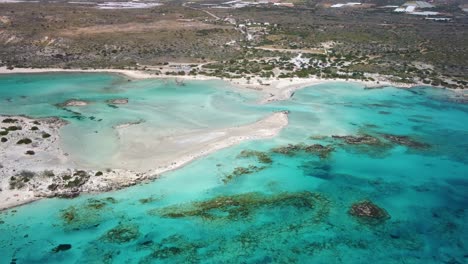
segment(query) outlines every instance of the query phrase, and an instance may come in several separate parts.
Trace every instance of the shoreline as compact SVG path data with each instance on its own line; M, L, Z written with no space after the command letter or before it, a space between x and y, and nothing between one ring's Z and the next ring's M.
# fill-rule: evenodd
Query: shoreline
M161 75L153 74L149 71L139 70L111 69L72 69L50 68L15 68L10 70L5 67L0 67L0 75L17 74L75 73L103 73L116 74L133 79L167 79L171 80L176 79L200 81L214 80L218 80L226 82L236 88L256 90L263 93L265 97L257 103L264 104L270 102L289 99L294 93L294 92L303 88L320 84L338 82L347 82L359 84L369 89L375 89L388 86L406 89L419 86L429 86L422 83L407 84L409 83L400 83L388 80L388 77L380 75L372 75L375 81L332 79L325 79L317 77L297 78L299 77L281 79L274 77L269 78L259 77L254 77L250 79L244 78L230 79L211 76L197 75ZM448 89L459 93L460 91L453 89ZM439 88L447 89L443 87L436 87Z
M0 127L21 126L20 130L10 131L2 137L8 137L8 141L1 143L0 156L2 163L0 172L0 195L0 211L26 204L45 198L59 197L64 198L73 198L78 196L82 193L101 193L120 189L158 178L162 174L185 166L198 159L218 151L247 141L271 138L279 134L282 129L288 125L288 112L276 112L253 123L241 126L200 132L196 131L188 135L180 135L168 140L176 143L187 142L190 147L183 153L173 153L164 158L150 157L146 160L146 168L136 169L132 167L108 169L80 167L61 147L59 130L67 124L62 119L54 118L41 118L35 119L22 116L0 115L1 120ZM132 126L114 128L121 134L129 130ZM25 144L15 143L24 138L30 138L32 142ZM29 150L35 151L31 156L24 153ZM41 137L45 132L51 136L45 138ZM125 155L116 161L123 162ZM215 133L216 137L205 137ZM10 118L7 124L3 121ZM197 139L202 135L202 140ZM33 126L39 128L33 130Z
M151 168L137 171L119 168L112 171L112 175L91 181L83 186L78 193L98 193L122 188L140 183L146 180L157 179L159 175L182 167L193 161L222 149L230 147L245 141L275 137L288 123L287 113L279 112L267 117L252 124L248 124L240 127L232 127L219 130L212 130L211 133L223 135L214 140L210 140L200 149L192 149L191 152L164 160L160 163L151 163L156 165ZM386 80L384 76L375 77L376 81L368 81L332 79L323 79L314 77L304 78L289 78L281 79L256 77L252 79L241 78L237 79L226 79L209 76L178 76L156 75L148 72L136 70L104 69L92 69L88 70L76 69L43 68L39 69L25 68L17 68L10 70L0 66L0 75L19 74L68 73L105 73L116 74L134 79L177 79L201 81L206 80L219 80L227 82L235 89L248 89L260 92L264 96L256 103L265 104L275 101L287 100L298 90L303 88L326 83L341 82L348 82L360 84L369 89L377 89L389 86L406 89L417 86L427 86L423 84L409 84L397 83ZM74 196L76 192L55 193L51 195L47 190L40 193L33 193L29 191L17 192L10 192L16 200L9 203L0 204L0 211L35 201L44 197L63 197ZM59 167L58 170L66 171L77 167L70 158L66 155L60 158L67 161L68 167ZM19 118L29 120L41 120L25 116L0 114L1 118ZM260 133L256 133L259 128L272 120L276 125ZM119 133L123 133L131 125L125 125L113 128ZM5 198L5 184L1 184L3 190L0 194L0 202ZM179 140L184 140L191 136L195 137L201 134L194 133ZM89 170L92 175L97 170ZM9 161L2 156L2 160ZM454 89L454 92L463 92ZM24 168L30 168L27 164ZM1 167L0 171L6 171Z

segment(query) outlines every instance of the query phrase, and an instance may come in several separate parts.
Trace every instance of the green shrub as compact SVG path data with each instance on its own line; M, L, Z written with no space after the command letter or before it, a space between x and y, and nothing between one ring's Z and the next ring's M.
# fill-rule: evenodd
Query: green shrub
M20 140L17 142L18 145L23 144L28 144L32 143L32 140L28 138L24 138Z
M7 118L3 120L2 123L14 123L18 121L17 119Z

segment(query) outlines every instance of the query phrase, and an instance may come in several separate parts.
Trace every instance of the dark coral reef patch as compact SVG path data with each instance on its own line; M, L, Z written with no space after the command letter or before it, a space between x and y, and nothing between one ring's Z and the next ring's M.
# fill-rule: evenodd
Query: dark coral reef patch
M370 224L379 224L384 222L391 217L390 216L385 209L378 206L370 201L367 200L355 203L351 207L348 213L356 218L362 222Z
M208 200L186 204L171 206L159 209L150 210L149 214L169 218L201 217L203 220L212 221L218 220L237 221L246 220L252 217L258 210L263 209L285 207L291 207L306 212L314 211L321 216L328 214L328 200L320 194L304 191L302 192L288 193L288 192L272 195L267 195L259 193L249 193L227 196L219 196Z

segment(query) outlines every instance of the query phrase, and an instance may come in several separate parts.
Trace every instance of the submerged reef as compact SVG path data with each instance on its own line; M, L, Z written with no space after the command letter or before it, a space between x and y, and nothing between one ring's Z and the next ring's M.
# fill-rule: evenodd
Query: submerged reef
M116 200L111 197L101 199L88 199L85 203L78 206L71 206L67 208L60 211L60 217L63 223L64 230L77 230L90 228L99 226L102 223L104 210L106 212L111 209L110 204L115 204Z
M323 208L328 206L328 200L320 194L304 191L302 192L288 193L288 192L272 195L267 195L259 193L249 193L226 196L219 196L208 200L186 204L170 206L149 211L149 214L159 216L166 218L175 218L198 217L206 221L214 221L218 220L235 221L247 220L253 216L258 210L263 209L285 207L291 207L299 210L303 212L308 212L316 210L316 214L328 214L328 209Z
M103 240L110 243L116 243L120 244L129 242L138 238L140 235L139 229L137 225L133 224L119 224L119 225L114 228L113 228L106 233L102 238L102 240Z
M393 143L411 148L420 149L425 149L430 147L430 145L426 143L419 142L415 140L408 136L395 135L389 134L383 134L382 136Z
M247 166L249 167L237 167L229 174L225 175L225 176L222 180L224 184L226 184L237 178L241 176L258 172L266 168L267 167L260 167L252 165Z
M331 173L333 167L329 164L321 161L309 161L301 164L298 168L301 169L306 176L314 177L325 180L329 180L333 178L336 176Z
M237 157L239 158L243 158L256 157L259 162L261 163L270 164L272 163L272 160L267 153L259 151L249 150L243 150Z
M305 145L303 144L288 144L288 145L276 147L272 149L271 148L271 152L284 155L291 156L295 155L297 152L302 151L305 147Z
M391 217L386 211L386 210L367 200L355 203L351 207L348 213L358 219L362 222L370 224L379 224L385 221Z
M72 245L70 244L61 244L59 245L53 249L52 248L52 252L57 253L61 251L66 251L71 249L72 247Z
M129 100L128 98L119 98L115 99L112 99L105 101L109 104L126 104L130 101Z
M85 106L89 104L89 102L82 100L74 99L70 99L62 103L56 105L59 107L77 106Z
M372 145L377 145L381 143L379 139L375 137L365 134L364 135L352 136L351 135L345 136L341 136L333 135L332 138L336 139L340 139L344 141L348 144L355 145L361 144Z
M328 158L331 153L332 153L334 149L333 147L329 145L325 146L320 144L317 144L307 145L303 143L298 143L300 144L290 144L283 146L276 147L270 150L274 153L280 154L288 156L293 156L297 154L298 153L303 152L313 154L318 156L321 158Z

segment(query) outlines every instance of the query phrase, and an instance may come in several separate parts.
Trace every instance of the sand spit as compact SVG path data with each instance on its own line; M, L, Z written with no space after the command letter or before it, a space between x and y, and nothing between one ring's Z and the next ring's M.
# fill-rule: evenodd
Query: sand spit
M114 158L114 163L132 169L141 168L148 170L157 175L165 172L179 168L196 159L222 149L230 147L245 141L270 138L275 137L282 129L288 125L288 117L286 112L278 112L256 122L248 125L222 129L197 131L185 134L160 138L155 138L151 135L138 137L137 141L135 141L135 126L131 126L119 127L118 131L122 148ZM134 150L135 146L139 146L138 152Z
M212 136L207 139L200 139L200 134L194 133L167 139L167 146L158 146L163 149L173 143L186 145L185 153L171 153L155 157L143 158L141 163L136 164L125 164L125 159L129 154L125 151L136 146L128 146L117 153L117 158L123 158L118 162L125 165L121 168L91 168L83 169L62 149L60 139L60 129L68 123L57 118L33 119L21 116L0 116L0 209L1 210L28 203L46 197L57 197L72 198L77 196L81 193L102 192L119 189L139 183L143 181L156 178L162 173L179 168L196 159L221 149L229 147L244 141L274 137L288 124L287 112L279 112L252 124L238 127L222 129L210 132ZM115 128L123 136L132 126L120 126ZM134 149L131 153L141 153Z

